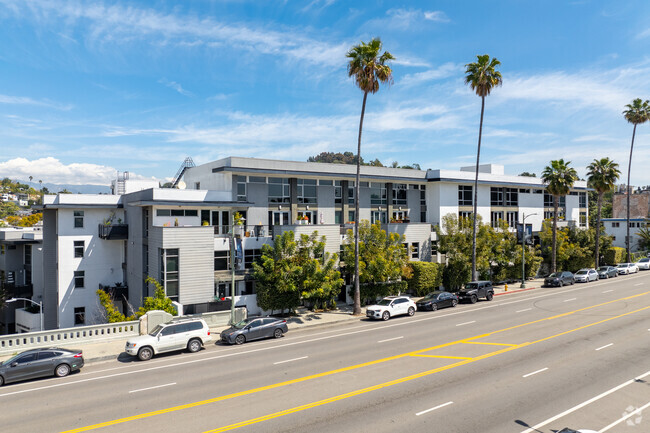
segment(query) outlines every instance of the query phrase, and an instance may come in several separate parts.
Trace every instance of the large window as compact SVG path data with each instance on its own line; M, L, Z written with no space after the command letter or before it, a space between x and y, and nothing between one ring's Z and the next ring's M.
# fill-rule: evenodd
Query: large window
M494 206L503 206L504 203L503 190L502 188L492 187L491 188L491 205Z
M268 178L268 191L269 203L290 203L290 186L288 178Z
M415 242L411 244L411 258L414 259L419 259L419 253L420 251L419 242Z
M387 223L387 212L383 211L372 211L371 214L371 224L373 224L377 222L383 223Z
M85 286L85 271L74 271L74 288L84 288Z
M506 215L506 220L508 224L508 226L512 228L516 227L516 224L518 220L518 212L516 211L508 211Z
M252 263L257 259L261 257L261 250L259 249L247 249L244 253L244 269L248 269L252 268Z
M288 225L289 223L289 212L287 211L271 211L273 212L269 212L270 216L270 224L268 225Z
M579 215L579 226L582 227L586 227L587 225L587 213L583 211L581 211Z
M518 206L518 189L514 188L505 188L505 205L508 206Z
M179 249L161 249L161 272L160 279L163 283L167 297L178 302L179 288Z
M237 201L241 202L245 202L247 199L247 191L246 176L238 176L237 179Z
M84 226L84 211L75 211L73 212L74 218L74 228L83 228Z
M470 211L459 211L459 219L464 218L472 218L472 212Z
M584 192L580 192L579 195L579 207L582 208L586 208L587 206L587 194Z
M348 185L348 195L347 193L348 199L348 204L355 204L355 189L354 182L349 182Z
M314 179L297 179L297 194L299 203L308 204L315 204L317 201L317 181Z
M371 205L375 206L382 205L387 205L387 191L385 183L374 183L374 182L370 184L370 193Z
M230 269L230 253L229 249L224 251L214 251L214 271L222 270L226 270Z
M393 184L392 195L392 199L393 205L407 205L407 194L408 184Z
M337 180L334 183L335 203L337 204L341 204L342 202L342 186L341 181Z
M74 309L74 324L77 325L84 325L85 323L85 307L77 307L75 308Z
M156 209L156 215L160 217L161 216L184 217L194 217L198 216L198 210L194 209Z
M473 187L466 185L458 185L458 205L472 205L473 201L472 200L472 193Z
M84 255L84 251L85 243L82 239L82 241L74 241L74 257L77 258L82 258Z
M544 207L553 207L554 205L553 199L553 195L549 194L548 192L544 192ZM559 201L559 207L565 207L566 205L566 196L560 196Z
M491 212L491 226L496 229L499 225L499 221L504 219L504 213L501 211L495 211Z
M26 266L30 266L31 268L32 258L32 246L28 244L27 244L25 245L24 246L24 265Z

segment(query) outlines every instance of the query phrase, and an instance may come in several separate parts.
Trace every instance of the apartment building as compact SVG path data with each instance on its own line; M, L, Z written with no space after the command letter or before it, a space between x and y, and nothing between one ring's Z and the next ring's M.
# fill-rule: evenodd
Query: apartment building
M246 306L251 314L262 313L256 303L255 282L250 276L251 264L261 253L262 245L272 245L274 238L287 231L293 231L298 236L315 232L326 237L326 252L339 253L354 219L356 166L249 158L231 157L192 167L183 170L185 189L162 188L120 175L113 186L114 195L61 194L44 198L43 261L42 289L46 328L69 327L103 321L95 290L105 290L113 296L119 308L128 314L131 307L137 309L144 297L153 295L153 286L143 283L148 275L161 282L167 294L188 314L229 308L232 295L237 306ZM411 260L434 261L436 234L432 229L448 213L467 217L471 212L474 171L468 167L458 170L417 170L362 166L360 183L360 219L381 223L385 230L403 235ZM501 218L513 224L524 218L534 231L539 231L543 219L552 216L552 202L538 178L505 175L503 166L485 165L480 167L478 211L486 222ZM586 182L577 182L570 194L562 200L560 210L564 223L587 227ZM350 302L346 290L342 290L340 301ZM236 285L231 286L233 267Z
M601 219L605 232L612 237L612 246L617 247L626 248L627 224L627 218L624 217L620 218L605 218ZM630 218L629 226L630 240L630 252L636 252L640 250L639 243L641 237L637 234L641 229L646 227L648 220L644 218L635 217L637 218Z

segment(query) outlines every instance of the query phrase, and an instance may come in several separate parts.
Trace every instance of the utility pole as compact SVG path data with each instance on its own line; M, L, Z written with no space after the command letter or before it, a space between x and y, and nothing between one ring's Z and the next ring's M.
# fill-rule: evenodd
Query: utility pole
M525 279L525 249L526 229L525 222L526 218L530 216L537 215L536 213L526 215L522 212L522 281L520 287L522 289L526 288Z

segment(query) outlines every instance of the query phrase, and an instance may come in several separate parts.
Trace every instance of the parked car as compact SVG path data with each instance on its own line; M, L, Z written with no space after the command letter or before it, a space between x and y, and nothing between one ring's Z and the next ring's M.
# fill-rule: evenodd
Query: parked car
M249 318L245 319L225 330L221 332L220 339L223 342L229 344L242 344L248 341L272 337L277 338L281 338L284 333L288 332L287 320L273 317L257 317L255 318Z
M643 258L641 259L635 263L637 266L639 270L650 270L650 258Z
M581 269L575 273L574 278L575 282L587 282L594 281L598 280L598 273L595 269L591 269L585 268L586 269Z
M204 344L212 339L208 325L203 319L175 319L170 322L157 325L148 335L143 335L130 338L126 343L125 350L129 355L136 356L143 361L149 360L155 354L186 349L190 352L198 352Z
M610 266L600 266L597 270L599 278L601 279L605 279L618 276L618 270L616 267Z
M472 282L466 283L464 288L460 289L458 296L460 301L467 300L472 303L476 303L479 298L484 298L488 301L492 301L494 294L494 290L491 281L476 281Z
M558 272L552 273L544 279L544 286L554 286L561 287L564 285L573 285L575 281L574 274L568 271Z
M444 291L435 291L428 294L424 297L416 302L417 309L418 311L425 310L435 311L439 308L450 307L455 307L458 303L458 297L456 294Z
M81 350L71 350L59 348L42 348L28 350L14 356L0 364L0 386L7 383L31 379L41 377L52 376L65 377L71 372L80 370L84 364L83 354Z
M621 274L625 274L625 275L633 273L637 273L639 269L635 263L621 263L617 265L618 273Z
M366 317L373 319L381 319L385 321L390 319L392 317L399 315L406 315L413 316L417 308L415 302L406 296L390 296L384 298L376 304L366 307Z

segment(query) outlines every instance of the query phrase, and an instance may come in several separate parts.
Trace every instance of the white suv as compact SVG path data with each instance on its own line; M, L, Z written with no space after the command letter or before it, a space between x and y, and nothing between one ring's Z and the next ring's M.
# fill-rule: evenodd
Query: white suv
M148 360L155 354L172 351L187 349L190 353L198 352L204 344L212 339L208 326L204 320L200 319L181 319L157 325L150 334L131 338L127 341L125 350L129 355L138 356L140 360L144 361Z
M406 296L391 296L383 298L379 303L366 307L366 317L373 319L377 319L388 320L392 317L398 315L406 315L413 316L417 308L415 302Z

